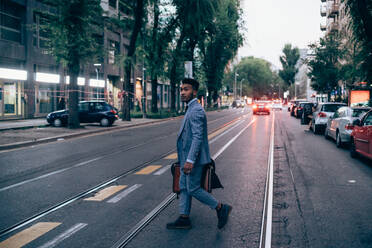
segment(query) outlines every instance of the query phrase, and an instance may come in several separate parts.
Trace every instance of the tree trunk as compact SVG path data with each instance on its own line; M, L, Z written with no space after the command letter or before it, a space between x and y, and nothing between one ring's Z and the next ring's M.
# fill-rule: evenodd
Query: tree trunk
M78 94L77 79L79 74L80 68L79 62L75 61L75 62L68 65L69 72L70 76L69 93L68 110L69 111L68 118L68 127L71 129L79 128L80 126L78 108Z
M176 111L176 88L177 74L177 70L179 62L179 59L183 41L185 37L184 33L182 32L181 31L181 35L177 42L177 45L175 50L174 53L171 70L170 76L171 94L171 111L174 112Z
M156 113L158 112L158 108L157 103L158 103L157 94L157 89L158 85L157 76L155 76L155 77L151 79L151 83L152 89L151 88L152 93L151 106L151 112Z
M125 79L123 89L124 89L123 100L123 107L122 112L123 110L123 115L122 120L129 121L131 121L130 112L130 88L131 68L131 63L130 61L126 61L125 63L124 70L124 77Z
M123 98L123 120L129 121L131 120L130 115L130 105L131 95L133 95L130 79L131 79L131 75L132 59L135 53L136 45L136 41L139 33L142 26L142 20L144 12L144 0L136 0L135 16L135 20L132 34L131 35L130 43L128 49L127 59L125 63L124 68L125 75L123 88L125 92Z

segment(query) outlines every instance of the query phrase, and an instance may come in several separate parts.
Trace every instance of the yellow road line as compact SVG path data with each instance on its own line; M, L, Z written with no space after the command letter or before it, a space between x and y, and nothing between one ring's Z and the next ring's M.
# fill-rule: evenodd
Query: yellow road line
M145 175L150 174L156 170L162 167L161 165L150 165L146 167L135 173L135 174L140 175Z
M177 159L177 153L173 153L164 158L165 159L173 159L171 160L176 159Z
M0 248L12 248L21 247L27 244L60 225L62 223L54 222L40 222L36 224L12 236L6 240L0 243Z
M209 140L220 134L226 130L226 129L230 128L230 125L226 126L216 131L209 135L208 136L208 140Z
M104 189L100 191L92 197L90 197L83 200L90 201L102 201L116 193L127 187L127 185L119 185L117 186L111 186Z

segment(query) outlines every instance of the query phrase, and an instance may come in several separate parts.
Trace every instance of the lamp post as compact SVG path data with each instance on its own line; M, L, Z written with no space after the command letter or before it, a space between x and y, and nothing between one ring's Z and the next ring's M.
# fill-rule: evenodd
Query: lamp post
M237 76L239 76L239 75L235 70L234 84L234 100L236 100L236 84Z
M242 82L246 79L243 78L240 82L240 99L242 99Z

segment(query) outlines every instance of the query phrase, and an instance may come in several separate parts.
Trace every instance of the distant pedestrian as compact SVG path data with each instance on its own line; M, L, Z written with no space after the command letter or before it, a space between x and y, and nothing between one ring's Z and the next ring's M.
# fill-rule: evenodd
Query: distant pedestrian
M179 162L181 167L180 188L179 213L180 215L176 221L166 225L168 229L191 229L191 222L189 217L191 209L191 202L193 197L211 208L216 210L218 221L218 228L222 228L227 223L232 207L217 201L210 193L201 188L201 179L204 165L211 163L209 148L207 129L207 122L206 115L203 108L198 102L196 96L200 84L194 79L187 78L182 80L181 89L181 100L187 104L186 113L179 131L177 141L177 150Z

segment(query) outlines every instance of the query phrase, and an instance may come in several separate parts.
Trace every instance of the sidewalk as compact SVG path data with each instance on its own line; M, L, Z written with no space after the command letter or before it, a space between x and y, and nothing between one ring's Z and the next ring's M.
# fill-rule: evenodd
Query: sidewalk
M98 123L86 124L81 124L82 127L78 129L69 129L65 127L57 128L49 125L44 118L40 119L21 120L11 121L0 121L0 150L4 150L28 146L43 143L51 142L85 135L110 131L148 124L170 120L175 118L161 119L154 119L132 118L131 122L127 121L118 120L110 127L101 127Z

